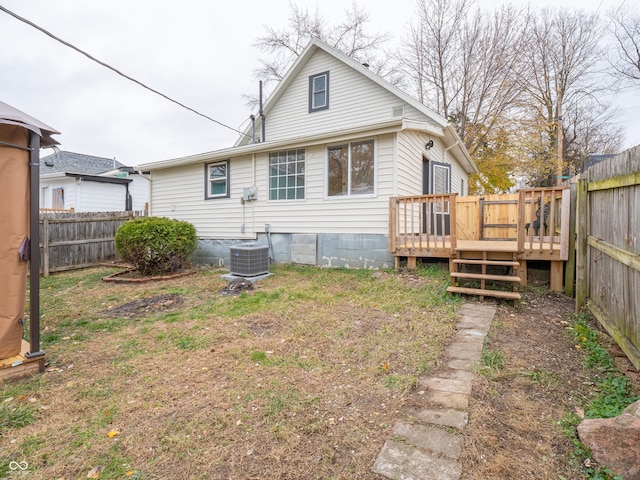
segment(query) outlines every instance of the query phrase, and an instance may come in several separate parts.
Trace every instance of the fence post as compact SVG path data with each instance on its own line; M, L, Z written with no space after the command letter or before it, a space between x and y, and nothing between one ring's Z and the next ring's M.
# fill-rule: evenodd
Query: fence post
M568 225L569 229L568 236L568 259L566 264L565 281L565 294L569 297L573 297L575 289L576 249L576 203L577 185L571 182L570 187L569 210L569 220ZM564 218L561 220L565 223Z
M588 258L588 247L587 243L589 214L588 207L588 180L582 178L578 180L576 208L576 232L577 236L576 243L576 311L579 312L585 304L587 299L589 286L588 279L588 270L587 266Z
M396 247L397 235L397 220L398 200L393 197L389 199L389 249L392 254L396 253L397 245Z
M457 193L452 193L449 197L450 226L450 239L451 255L455 254L457 246Z
M524 251L525 223L525 192L522 188L518 191L517 218L517 249L520 253Z
M43 221L43 236L42 240L43 248L43 276L48 277L50 273L49 268L49 219L47 215L45 215Z

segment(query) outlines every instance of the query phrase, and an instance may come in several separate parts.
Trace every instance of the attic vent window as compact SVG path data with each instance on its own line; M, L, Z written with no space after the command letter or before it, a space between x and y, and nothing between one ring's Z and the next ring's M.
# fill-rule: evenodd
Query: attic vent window
M404 105L400 105L398 106L394 106L392 109L392 116L395 117L400 117L404 116Z
M317 111L324 110L329 108L329 71L327 71L322 73L310 76L309 79L309 113Z

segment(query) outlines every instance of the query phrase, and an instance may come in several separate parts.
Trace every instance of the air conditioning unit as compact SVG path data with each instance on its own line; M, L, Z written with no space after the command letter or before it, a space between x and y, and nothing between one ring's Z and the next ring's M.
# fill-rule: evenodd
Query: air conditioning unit
M265 244L261 244L256 242L246 242L230 247L230 274L247 277L251 277L269 273L269 246Z

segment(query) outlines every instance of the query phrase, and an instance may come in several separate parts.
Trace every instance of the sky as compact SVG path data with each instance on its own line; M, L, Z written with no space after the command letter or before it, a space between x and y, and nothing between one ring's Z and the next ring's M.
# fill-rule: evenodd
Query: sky
M37 25L142 83L234 129L243 130L253 112L247 105L246 95L258 96L258 80L254 74L261 53L254 45L256 39L265 33L265 26L284 30L290 13L290 0L239 0L222 2L214 0L111 0L102 2L82 0L0 0L0 5ZM62 150L115 159L128 166L208 152L232 146L238 135L235 131L201 117L122 77L0 10L0 99L58 130L62 134L55 136ZM357 2L370 13L369 32L390 32L393 42L399 42L414 14L416 0L369 0ZM640 143L640 88L633 94L619 95L611 100L620 107L620 122L626 126L625 149ZM619 4L620 0L531 0L533 7L562 7L604 12ZM315 10L317 3L327 21L344 18L344 11L350 4L344 0L292 1L295 5ZM479 0L482 9L501 5L500 0ZM42 157L53 152L44 150Z

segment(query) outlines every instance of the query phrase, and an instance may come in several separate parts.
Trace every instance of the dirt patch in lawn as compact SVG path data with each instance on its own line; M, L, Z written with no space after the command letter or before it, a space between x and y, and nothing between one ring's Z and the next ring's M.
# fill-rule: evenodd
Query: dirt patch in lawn
M569 331L576 303L562 294L528 290L519 309L504 305L499 305L485 347L491 352L501 354L505 362L504 369L478 374L473 388L469 426L464 430L465 444L462 460L464 480L508 479L577 479L584 478L570 456L574 449L571 439L564 434L559 424L565 413L580 413L588 391L592 386L590 372L582 367L584 357ZM607 343L612 353L620 357L621 353L613 344ZM630 371L632 381L636 379Z
M245 291L249 291L254 289L253 283L249 280L244 278L237 278L230 281L228 285L221 290L221 295L237 295Z
M124 317L128 318L145 316L151 313L164 311L165 312L173 310L177 308L183 304L184 300L180 295L174 294L164 294L162 295L156 295L151 297L134 300L102 311L102 314L112 317Z

